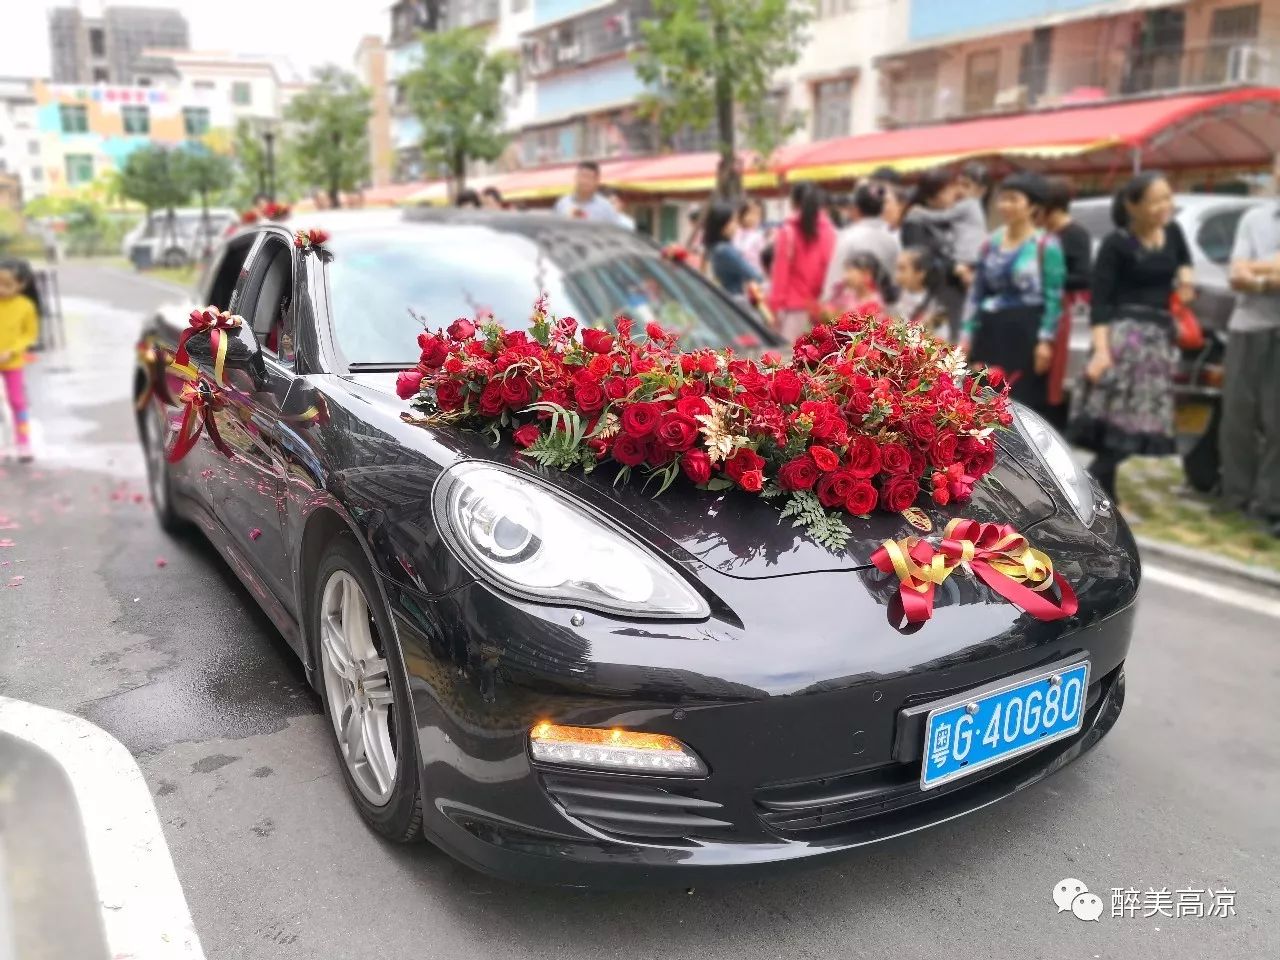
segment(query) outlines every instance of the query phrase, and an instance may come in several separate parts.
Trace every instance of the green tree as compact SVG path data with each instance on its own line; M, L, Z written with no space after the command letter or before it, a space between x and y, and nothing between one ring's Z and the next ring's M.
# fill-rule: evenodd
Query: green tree
M703 130L715 123L719 153L716 194L723 198L737 198L741 192L741 180L737 167L738 134L742 132L747 145L766 157L797 121L777 116L770 108L774 72L796 63L813 13L808 5L784 0L653 0L653 16L640 24L646 44L635 56L637 74L650 90L643 100L650 116L658 120L666 137L686 127Z
M186 204L194 191L185 171L185 162L180 149L170 149L154 144L138 148L129 154L120 172L119 191L122 196L140 203L145 209L149 226L156 210L167 210L167 228L171 245L177 243L174 208Z
M465 187L467 160L497 160L509 140L503 132L505 110L504 81L517 67L515 56L507 52L487 53L484 32L472 29L457 29L439 33L423 33L420 64L402 78L409 105L422 127L421 147L427 164L447 169L455 195Z
M233 164L229 157L215 152L198 141L190 141L178 152L179 175L200 199L202 214L200 233L200 244L201 256L209 256L215 238L209 219L210 196L223 196L230 189L233 179Z
M236 172L233 183L233 194L237 206L246 209L252 206L253 198L258 194L267 192L268 182L265 144L260 132L250 120L243 118L238 121L234 131L231 148Z
M291 101L285 111L285 119L296 127L287 149L306 185L324 188L333 207L340 206L340 192L356 190L368 176L369 164L367 125L371 114L370 93L353 75L332 65L317 69L314 85Z

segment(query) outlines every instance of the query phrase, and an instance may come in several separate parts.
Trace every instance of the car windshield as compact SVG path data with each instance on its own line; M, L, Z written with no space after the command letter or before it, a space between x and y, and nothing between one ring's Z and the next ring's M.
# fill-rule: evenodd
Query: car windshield
M424 224L387 231L337 232L325 245L334 254L328 268L334 330L340 349L349 363L408 364L414 362L421 317L432 330L488 311L508 329L527 329L533 304L541 291L549 295L552 314L577 318L580 325L611 328L616 315L625 314L641 325L653 320L679 335L685 348L762 347L762 336L741 312L688 267L668 261L653 247L626 231L556 223L545 218L513 218L501 228L486 224Z

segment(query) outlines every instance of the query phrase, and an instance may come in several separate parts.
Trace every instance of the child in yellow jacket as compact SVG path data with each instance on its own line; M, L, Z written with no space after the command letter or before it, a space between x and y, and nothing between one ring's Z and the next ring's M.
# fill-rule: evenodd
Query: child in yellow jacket
M23 260L0 259L0 375L14 420L19 462L31 462L29 413L27 407L23 369L27 362L27 352L37 342L39 321L38 296L30 266Z

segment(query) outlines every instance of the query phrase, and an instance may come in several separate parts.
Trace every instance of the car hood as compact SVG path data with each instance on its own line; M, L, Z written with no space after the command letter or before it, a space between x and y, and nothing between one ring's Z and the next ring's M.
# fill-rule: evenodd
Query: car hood
M869 567L871 554L884 541L918 533L901 515L876 512L866 519L844 516L852 534L846 549L835 553L820 545L779 515L780 504L735 491L713 494L679 482L657 497L645 492L642 481L613 486L611 469L588 474L552 471L548 477L557 486L628 527L677 560L693 559L729 576L751 579ZM1056 507L1046 485L1052 481L1036 475L1024 465L1038 460L1016 431L1001 435L996 467L975 486L971 501L962 505L938 508L922 496L917 504L938 534L953 517L1012 524L1021 531L1054 515ZM409 409L394 393L395 373L358 373L350 379L390 396L390 401ZM505 446L486 457L502 463L525 463ZM477 456L487 449L475 434Z

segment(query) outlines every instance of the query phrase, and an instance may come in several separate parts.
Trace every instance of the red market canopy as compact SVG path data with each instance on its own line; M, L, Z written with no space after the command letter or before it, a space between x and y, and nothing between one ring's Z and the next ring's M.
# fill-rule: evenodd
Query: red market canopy
M1076 157L1080 169L1106 169L1134 164L1165 169L1229 166L1268 165L1280 148L1280 88L1249 88L1222 93L1172 96L1154 99L1017 114L875 133L786 148L775 154L774 165L792 181L853 179L886 165L904 173L979 156L1000 156L1050 160Z
M645 193L709 193L714 189L720 156L716 151L684 154L673 154L636 161L608 183L623 191ZM779 178L775 170L758 168L754 155L744 155L740 157L743 184L746 189L767 189L777 186Z

